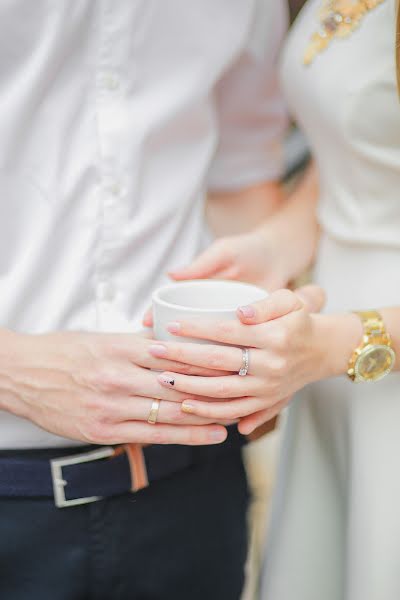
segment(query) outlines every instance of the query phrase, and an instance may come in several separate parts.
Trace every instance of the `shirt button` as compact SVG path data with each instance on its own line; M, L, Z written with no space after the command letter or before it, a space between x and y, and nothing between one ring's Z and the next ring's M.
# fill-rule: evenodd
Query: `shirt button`
M122 189L120 185L116 182L109 186L109 191L112 195L116 197L121 195L122 191Z
M122 187L119 183L115 182L105 187L106 194L104 199L104 203L106 207L115 207L116 201L122 198L126 195L126 191L124 187Z
M120 82L118 76L112 73L108 73L103 76L103 84L105 88L111 91L114 91L118 89L120 85Z
M98 285L98 293L99 299L103 302L112 302L114 299L116 295L116 291L114 287L111 283L105 282L103 282Z

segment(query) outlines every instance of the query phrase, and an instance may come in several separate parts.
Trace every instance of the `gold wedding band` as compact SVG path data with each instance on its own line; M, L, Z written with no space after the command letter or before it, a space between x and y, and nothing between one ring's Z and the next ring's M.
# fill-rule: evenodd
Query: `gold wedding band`
M157 423L157 419L159 410L160 404L161 401L158 399L154 399L152 403L151 409L147 420L148 423L154 425Z

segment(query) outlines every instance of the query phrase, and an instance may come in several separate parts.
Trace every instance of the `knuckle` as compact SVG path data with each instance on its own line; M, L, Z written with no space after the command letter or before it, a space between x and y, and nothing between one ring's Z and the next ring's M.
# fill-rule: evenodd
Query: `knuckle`
M223 358L221 350L217 347L211 350L209 354L208 363L209 367L212 368L217 369L221 367L223 362Z
M233 420L240 419L243 415L243 410L241 410L237 408L232 408L234 409L230 409L229 414L226 414L224 418L232 419Z
M216 326L216 331L218 335L223 336L230 334L232 331L232 324L228 321L220 321Z
M101 395L95 394L87 394L83 401L84 408L87 414L88 418L92 419L96 418L100 419L106 416L107 410L107 404L105 400Z
M194 370L194 366L183 363L179 363L173 368L177 370L175 371L181 373L179 374L189 375L193 374Z
M279 379L278 378L270 381L268 387L267 393L268 397L268 402L271 403L275 402L277 398L279 398L281 394L281 384Z
M175 424L181 424L185 422L187 418L187 417L181 408L181 404L180 403L176 403L172 404L171 402L172 405L173 406L169 407L170 411L170 417L171 421Z
M283 299L291 310L295 310L303 305L303 303L301 300L293 291L285 289L286 290L282 290Z
M194 376L205 376L209 375L209 372L207 368L199 367L191 365L186 365L185 372L184 374Z
M206 440L206 434L199 428L193 427L189 427L187 431L187 441L188 445L198 445L204 443Z
M109 392L114 390L119 387L120 381L119 372L117 368L110 365L97 365L90 369L86 376L86 384L92 389L103 392Z
M117 420L117 415L115 414L115 410L107 397L94 394L88 394L83 402L84 412L84 419L82 419L88 423L89 430L94 432L94 434L101 433L100 434L106 434L108 430Z
M213 411L213 407L211 403L209 405L202 407L201 413L201 417L207 419L212 419L217 418L216 414L215 413L215 408Z
M224 396L226 388L226 384L222 383L217 383L217 386L216 384L215 388L214 394L211 395L216 398L220 398Z
M286 349L289 343L290 336L288 330L281 325L277 327L271 333L271 342L273 347L278 350L281 351Z
M153 431L151 436L151 440L153 444L158 445L163 445L168 443L168 441L164 432L163 429L156 425L154 426L153 427Z
M286 373L288 366L288 361L286 357L284 356L276 356L269 364L269 371L274 375L280 376Z
M181 361L184 362L185 356L185 349L177 346L176 348L170 349L170 354L173 359L179 362Z
M109 428L105 424L100 421L96 419L91 419L86 425L83 429L82 433L89 443L102 444L106 444L111 442L111 433Z
M185 443L188 445L196 445L199 443L201 436L200 432L197 432L192 429L194 428L188 428L188 430L186 434L186 438Z
M229 397L232 393L232 386L226 382L219 382L217 386L216 391L217 397L222 397L220 398Z

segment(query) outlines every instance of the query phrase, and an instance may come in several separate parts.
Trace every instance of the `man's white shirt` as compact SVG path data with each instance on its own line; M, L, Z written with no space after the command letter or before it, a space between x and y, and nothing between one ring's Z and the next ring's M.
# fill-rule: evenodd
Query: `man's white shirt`
M206 231L203 215L204 198L208 187L234 189L281 175L281 140L286 114L278 88L275 68L279 46L286 28L286 12L283 0L171 0L165 3L154 0L34 0L9 0L0 3L0 326L23 332L36 333L58 330L111 331L136 331L153 290L166 281L166 271L187 263L204 246ZM45 432L28 421L0 411L0 448L62 446L74 443Z

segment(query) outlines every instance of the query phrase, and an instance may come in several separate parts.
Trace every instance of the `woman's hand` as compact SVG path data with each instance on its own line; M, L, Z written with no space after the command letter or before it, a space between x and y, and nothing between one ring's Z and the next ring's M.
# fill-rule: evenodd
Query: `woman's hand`
M44 429L59 435L88 443L111 444L134 442L184 444L210 444L223 441L227 435L224 426L212 425L213 420L192 415L185 415L181 410L181 403L188 397L185 393L163 387L158 380L155 370L170 369L182 373L199 373L199 367L184 365L178 362L152 357L149 352L152 341L142 336L133 334L100 334L64 332L44 335L28 335L0 331L0 408L30 420ZM146 423L154 399L161 399L157 425ZM216 373L206 368L204 374L211 375Z
M237 373L242 365L242 347L250 348L249 374L245 377L234 375L211 378L195 377L168 372L159 375L159 382L166 387L185 393L210 397L218 400L213 402L190 399L184 401L182 409L187 413L215 420L240 420L239 429L243 434L249 434L257 427L280 412L294 393L308 383L324 376L325 369L326 340L321 339L317 316L309 312L320 310L324 302L324 292L316 286L308 286L295 293L285 290L278 291L259 303L238 309L239 321L219 322L204 321L171 323L168 328L170 332L180 336L201 338L233 345L237 347L173 343L154 344L150 349L151 355Z

